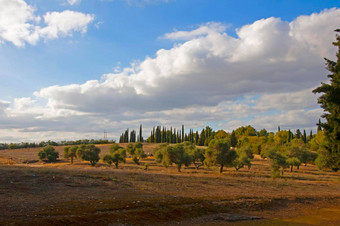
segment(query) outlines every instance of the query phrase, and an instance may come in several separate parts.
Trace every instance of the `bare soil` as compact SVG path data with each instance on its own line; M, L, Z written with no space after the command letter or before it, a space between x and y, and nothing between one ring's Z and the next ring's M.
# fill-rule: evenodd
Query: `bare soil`
M99 162L96 167L91 167L88 162L76 160L72 166L68 160L61 160L55 164L38 161L37 154L40 149L30 149L6 150L0 151L0 225L12 224L17 225L135 225L285 225L340 225L340 174L329 171L318 171L316 167L312 165L302 166L292 172L286 171L283 178L277 179L270 179L269 161L256 156L250 170L244 169L236 170L229 168L221 175L216 168L196 170L192 165L178 173L175 166L165 168L155 163L152 156L142 161L142 165L134 165L130 159L116 169ZM144 149L150 154L157 145L151 144L145 144ZM102 156L109 151L109 145L100 145ZM62 159L63 147L56 147ZM150 164L148 171L144 170L144 163Z

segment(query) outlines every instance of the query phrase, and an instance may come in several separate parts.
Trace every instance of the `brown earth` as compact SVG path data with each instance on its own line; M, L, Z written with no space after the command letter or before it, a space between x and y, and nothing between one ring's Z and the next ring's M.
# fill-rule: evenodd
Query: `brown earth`
M301 166L299 170L294 169L292 173L287 170L283 178L279 179L270 179L269 162L256 155L251 170L243 169L236 171L229 167L223 174L219 174L217 168L196 170L192 165L178 173L175 166L165 168L155 163L152 157L143 160L141 165L135 165L128 159L127 163L121 165L116 169L99 162L96 167L91 167L88 162L77 161L72 165L67 160L62 160L57 163L45 163L38 161L37 153L40 149L33 149L0 150L0 224L37 225L90 225L94 224L107 225L250 225L340 225L340 174L329 171L318 171L314 165ZM145 151L151 154L156 145L152 144L144 144ZM101 156L109 151L109 145L98 145L102 151ZM144 170L143 164L148 162L150 166L148 170ZM55 147L58 151L62 154L63 147Z

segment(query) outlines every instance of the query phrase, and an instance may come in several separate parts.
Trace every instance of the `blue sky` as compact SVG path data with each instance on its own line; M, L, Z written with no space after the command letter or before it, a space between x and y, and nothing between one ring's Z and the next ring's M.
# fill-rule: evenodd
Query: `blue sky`
M67 138L100 137L99 132L104 129L110 132L111 138L116 138L124 127L138 128L139 123L145 124L146 131L152 125L162 124L175 126L187 122L188 127L199 128L209 124L228 131L243 124L253 124L259 128L275 129L280 122L282 128L300 128L313 129L322 110L314 103L317 97L306 94L326 78L322 58L335 56L335 50L331 45L340 17L338 1L283 1L157 0L51 0L0 0L0 11L4 16L0 17L0 123L4 124L0 131L0 142L52 139L58 140ZM308 104L294 103L302 109L295 109L289 101L282 101L287 108L266 101L267 106L260 100L289 100L288 94L306 97ZM18 26L30 26L26 34L13 32L13 27ZM11 12L10 8L19 13L19 8L28 15L25 19ZM276 48L281 42L292 48L289 52ZM261 57L270 61L271 65L258 61ZM301 123L297 118L307 116L308 120ZM255 69L246 70L240 61ZM271 116L281 120L273 122ZM219 44L224 52L218 52ZM176 86L171 89L164 84ZM45 16L50 14L49 23ZM91 79L98 82L90 84ZM115 106L101 107L106 104ZM307 76L312 70L313 76ZM219 87L223 81L227 84ZM228 86L229 82L237 85ZM238 73L242 75L237 81ZM274 41L282 38L279 43ZM65 132L70 133L64 138Z

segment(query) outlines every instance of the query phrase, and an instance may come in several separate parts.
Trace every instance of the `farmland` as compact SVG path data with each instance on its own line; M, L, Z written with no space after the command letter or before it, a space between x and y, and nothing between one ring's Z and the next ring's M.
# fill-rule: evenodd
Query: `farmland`
M301 166L299 170L295 169L291 172L287 169L283 178L272 179L269 164L269 160L263 159L257 154L252 161L252 166L250 170L243 168L238 171L230 167L220 175L217 167L195 169L194 165L184 168L178 173L176 166L164 167L154 162L153 155L141 161L141 165L136 165L128 158L126 163L119 165L119 170L100 161L95 167L91 167L88 162L77 160L71 165L69 161L63 159L63 146L55 147L59 154L60 161L53 163L46 163L39 161L37 155L39 148L8 150L0 150L0 224L23 224L40 225L55 224L59 225L72 224L82 224L151 225L189 225L198 224L202 225L247 224L269 224L309 224L336 225L340 223L340 174L330 171L320 171L313 165ZM145 153L151 154L158 144L144 144ZM109 145L96 145L102 149L100 157L109 152ZM150 163L147 170L142 166L146 163Z

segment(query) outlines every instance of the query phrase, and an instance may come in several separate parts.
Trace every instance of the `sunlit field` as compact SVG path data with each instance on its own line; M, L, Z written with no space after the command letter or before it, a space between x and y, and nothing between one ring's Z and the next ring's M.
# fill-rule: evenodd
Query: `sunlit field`
M319 171L316 166L310 164L306 166L302 165L298 171L295 167L292 173L288 168L282 178L272 179L268 160L262 158L256 154L250 169L244 168L237 171L233 168L227 168L221 175L217 166L209 169L202 167L197 170L193 165L182 168L182 172L178 172L176 166L166 168L155 162L152 153L158 144L144 144L144 150L149 156L141 161L140 165L134 164L130 158L117 169L100 161L94 168L88 162L77 160L71 165L69 161L62 158L63 147L55 147L60 154L58 163L46 163L38 160L37 153L42 148L10 150L0 151L0 196L2 203L0 210L0 224L7 224L15 223L22 224L100 224L137 224L141 225L170 224L188 225L192 224L211 225L236 224L282 224L293 223L335 225L340 223L340 174L330 171ZM98 145L101 150L100 157L109 152L109 145ZM149 167L144 167L147 162Z

